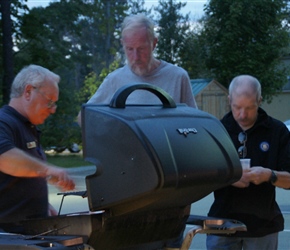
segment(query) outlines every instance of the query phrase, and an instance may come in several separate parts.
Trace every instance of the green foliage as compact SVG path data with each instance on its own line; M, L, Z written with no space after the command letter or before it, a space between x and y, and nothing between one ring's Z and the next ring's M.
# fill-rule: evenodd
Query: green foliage
M279 0L242 0L238 1L232 0L211 0L205 10L206 15L205 20L202 40L207 47L207 66L213 73L217 80L227 87L233 77L240 74L249 74L258 78L261 82L263 90L263 95L265 99L270 99L273 94L287 82L287 69L280 65L280 61L289 43L289 35L287 26L282 23L286 19L285 10L287 1Z
M129 15L134 14L143 13L148 16L152 18L154 17L151 15L153 7L151 7L148 11L145 7L144 9L144 0L137 0L139 1L133 0L128 0L129 8L128 13Z
M183 15L181 13L181 9L185 7L186 3L177 2L173 0L168 1L160 0L159 5L155 10L157 11L157 19L158 27L157 31L159 35L158 44L156 49L157 57L182 67L186 70L191 78L209 78L212 76L211 72L207 68L205 63L206 53L206 49L199 36L202 29L196 22L192 23L189 18L189 14Z
M95 72L91 72L90 74L86 76L83 86L80 91L79 90L78 97L79 103L86 103L90 98L97 90L100 85L108 74L116 69L120 67L120 61L118 60L116 60L112 62L112 64L108 67L110 68L104 68L101 72L99 76L97 76Z
M107 75L122 64L123 53L120 41L120 25L127 14L143 12L151 16L151 10L144 9L144 1L128 0L63 0L53 1L45 8L40 7L28 10L25 4L26 0L12 0L13 32L14 50L15 70L16 74L23 66L30 64L38 64L48 68L61 76L60 91L57 112L48 119L42 127L42 145L47 146L70 146L71 142L81 144L81 131L76 122L76 117L82 106L94 93ZM226 86L235 75L245 73L254 75L261 81L263 89L263 96L268 99L285 83L288 72L279 64L282 55L288 54L286 50L289 43L289 37L287 27L282 25L289 17L286 6L287 1L279 0L210 0L206 8L206 18L200 22L201 26L192 27L188 15L182 15L180 11L187 4L171 0L160 0L159 5L156 9L157 13L156 22L158 27L159 39L156 53L159 58L181 66L187 70L191 78L204 78L213 77ZM3 80L3 62L0 61L0 76ZM4 56L1 48L0 55Z
M84 81L83 87L81 89L79 93L79 99L81 103L85 103L96 91L101 83L102 82L97 80L97 76L95 72L92 72L88 75L87 75Z
M80 109L80 104L76 101L78 100L77 96L78 92L76 91L72 91L68 86L67 82L64 81L59 84L60 90L59 100L57 103L58 107L56 113L49 117L44 124L40 126L42 133L41 142L44 147L55 146L64 146L69 147L74 143L81 144L81 130L79 126L76 121L77 115Z
M185 38L184 39L184 45L180 50L180 58L182 58L180 66L187 70L190 77L190 79L207 78L212 78L212 75L209 69L207 69L206 64L206 48L204 44L200 38L199 33L196 29L187 33Z
M182 7L186 6L186 3L178 3L174 0L159 0L159 6L155 9L158 13L157 21L158 25L158 29L157 31L159 35L158 44L156 49L158 57L168 62L181 65L180 50L184 46L184 42L186 35L186 33L189 29L189 19L188 15L184 16L180 13Z
M93 1L79 0L62 0L50 3L46 8L39 7L33 9L28 13L23 16L22 37L17 43L19 50L16 56L16 66L19 71L24 65L33 63L44 66L57 73L61 76L60 89L60 93L57 112L52 116L41 126L42 132L42 144L45 146L70 146L72 142L81 143L81 131L79 127L76 123L76 117L81 108L81 104L85 102L93 94L104 78L103 73L104 69L109 69L110 64L115 61L115 56L121 47L118 37L118 29L123 18L129 7L127 3L121 0L117 1L97 0Z
M0 35L0 55L2 60L0 62L0 74L1 104L7 104L9 101L10 90L11 86L14 76L14 69L13 46L14 46L13 42L18 40L21 35L20 28L22 24L21 13L22 13L28 10L25 4L26 0L12 0L8 1L1 1L0 8L1 12L0 27L1 30Z

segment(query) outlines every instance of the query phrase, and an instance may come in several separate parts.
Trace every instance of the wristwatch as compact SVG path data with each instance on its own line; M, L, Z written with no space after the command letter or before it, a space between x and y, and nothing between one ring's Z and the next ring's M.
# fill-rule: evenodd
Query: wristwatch
M271 178L270 176L269 183L270 181L273 185L277 180L277 176L273 170L271 170Z

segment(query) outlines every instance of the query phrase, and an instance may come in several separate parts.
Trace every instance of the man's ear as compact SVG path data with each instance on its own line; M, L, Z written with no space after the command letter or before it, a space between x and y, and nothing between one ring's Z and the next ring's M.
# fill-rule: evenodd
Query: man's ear
M33 86L29 84L25 86L24 93L25 98L30 98L32 89L33 89Z
M229 94L228 96L228 100L229 106L231 103L231 99Z
M153 41L153 51L155 49L158 41L158 38L155 37Z
M262 102L263 99L262 96L261 96L258 102L259 107L260 106Z

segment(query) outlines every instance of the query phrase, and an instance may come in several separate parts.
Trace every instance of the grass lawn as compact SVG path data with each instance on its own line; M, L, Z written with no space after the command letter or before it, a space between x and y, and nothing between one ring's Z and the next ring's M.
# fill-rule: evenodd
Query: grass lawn
M84 160L81 154L57 154L51 155L53 154L47 154L47 160L48 162L57 166L63 167L65 168L76 167L85 166L89 166L93 165L92 163L84 161Z

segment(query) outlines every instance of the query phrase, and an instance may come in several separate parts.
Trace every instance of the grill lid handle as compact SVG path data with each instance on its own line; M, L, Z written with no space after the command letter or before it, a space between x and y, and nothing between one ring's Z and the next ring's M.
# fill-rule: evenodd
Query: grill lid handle
M125 108L126 105L125 105L127 98L133 91L138 90L146 90L156 95L160 100L163 104L164 109L165 108L176 108L176 105L174 101L170 95L165 91L161 88L147 83L144 83L140 84L128 84L124 86L117 90L112 98L110 103L110 107L115 108Z

